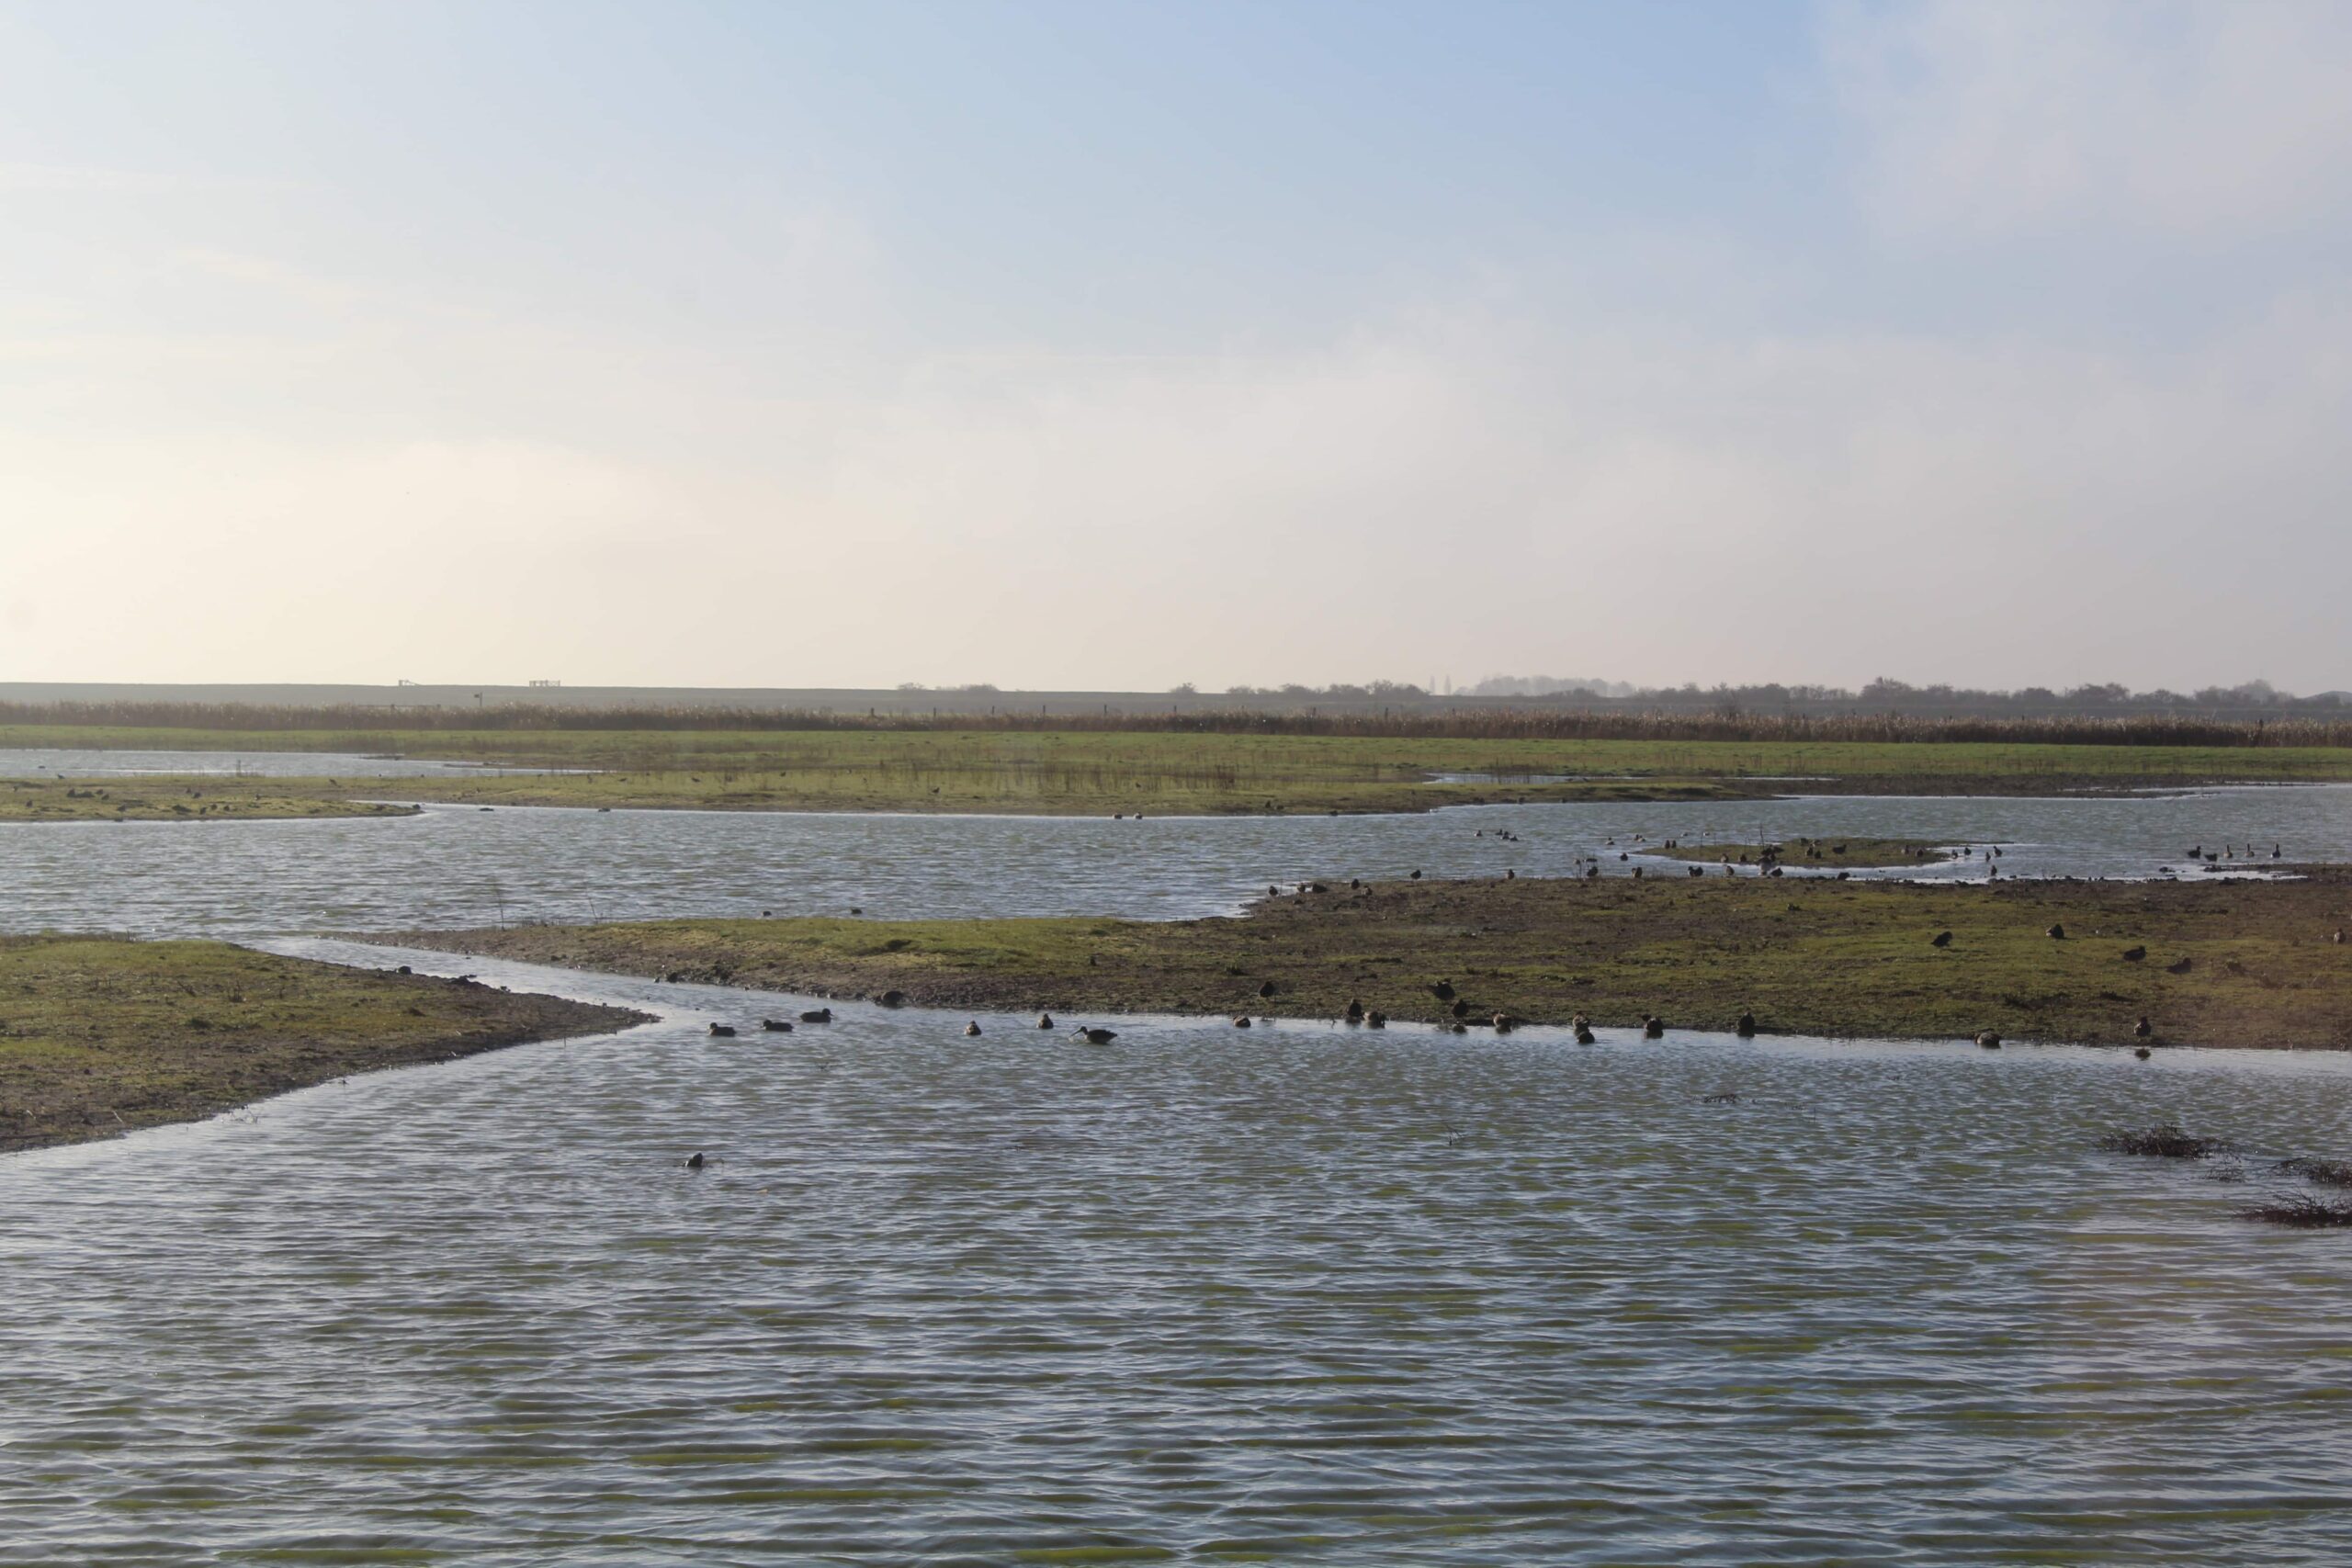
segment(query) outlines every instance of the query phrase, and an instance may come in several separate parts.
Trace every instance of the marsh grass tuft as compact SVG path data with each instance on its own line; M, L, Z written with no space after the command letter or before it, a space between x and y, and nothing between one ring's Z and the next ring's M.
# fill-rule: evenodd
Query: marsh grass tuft
M2295 1228L2312 1229L2352 1228L2352 1200L2325 1200L2303 1193L2278 1198L2238 1211L2240 1218Z
M2105 1152L2168 1158L2199 1159L2227 1149L2224 1141L2194 1135L2169 1122L2141 1131L2111 1134L2100 1139L2098 1146Z

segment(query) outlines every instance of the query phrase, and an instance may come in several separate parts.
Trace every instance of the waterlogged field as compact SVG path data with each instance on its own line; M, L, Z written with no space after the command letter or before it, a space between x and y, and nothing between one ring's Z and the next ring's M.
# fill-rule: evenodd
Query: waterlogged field
M709 1021L752 1026L776 998L461 961L489 982L572 992L662 1013L648 1029L324 1087L231 1120L0 1161L0 1242L4 1561L401 1560L473 1565L690 1562L1994 1562L2335 1564L2352 1543L2352 1460L2342 1444L2352 1237L2263 1228L2236 1211L2294 1182L2275 1161L2352 1147L2352 1057L1834 1046L1608 1033L1590 1049L1537 1029L1500 1039L1130 1019L1099 1049L1003 1018L844 1007L834 1025L714 1041ZM2244 1145L2235 1156L2182 1163L2099 1153L2101 1135L2173 1117Z

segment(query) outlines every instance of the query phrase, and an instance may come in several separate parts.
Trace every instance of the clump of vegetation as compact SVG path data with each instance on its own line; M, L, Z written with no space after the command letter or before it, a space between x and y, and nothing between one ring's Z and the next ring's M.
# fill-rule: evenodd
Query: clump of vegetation
M2194 1135L2169 1122L2141 1131L2111 1134L2100 1139L2098 1146L2104 1151L2130 1155L2187 1159L2200 1159L2228 1147L2223 1141Z
M2304 1193L2277 1199L2239 1211L2239 1218L2303 1229L2352 1228L2352 1201L2321 1199Z
M81 781L27 779L0 781L0 822L163 821L185 822L415 815L416 807L345 798L338 786L315 790L278 781L247 782L193 775Z
M2341 1188L2352 1188L2352 1162L2335 1161L2301 1157L2280 1160L2275 1168L2280 1172L2297 1176L2319 1185Z

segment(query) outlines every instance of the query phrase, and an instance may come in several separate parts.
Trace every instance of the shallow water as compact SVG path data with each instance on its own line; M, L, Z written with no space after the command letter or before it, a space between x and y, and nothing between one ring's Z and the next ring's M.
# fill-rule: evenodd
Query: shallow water
M2274 1232L2234 1220L2269 1157L2352 1145L2352 1058L1761 1043L1693 1035L1578 1048L1541 1029L1503 1039L1136 1019L1101 1050L993 1018L969 1041L957 1016L846 1007L833 1027L712 1041L707 1021L752 1022L783 999L464 961L489 980L655 1007L660 1025L329 1086L209 1123L0 1161L0 1562L409 1561L469 1564L1255 1560L1347 1562L2340 1563L2352 1550L2352 1236ZM2098 1134L2172 1115L2250 1143L2251 1184L2220 1185L2207 1168L2093 1153Z
M2188 796L2052 799L1811 797L1763 802L1498 806L1397 816L1141 819L432 807L417 818L276 822L0 825L0 929L107 929L147 934L254 934L696 915L842 914L856 907L876 919L1080 914L1175 919L1231 910L1270 884L1320 878L1572 874L1593 853L1610 875L1629 874L1641 849L1634 837L1764 840L1804 834L1906 837L2003 848L2003 874L2146 876L2177 866L2191 844L2279 845L2290 858L2352 860L2352 785L2219 790ZM1982 861L1883 874L1982 876ZM1651 874L1685 874L1680 864L1652 861Z

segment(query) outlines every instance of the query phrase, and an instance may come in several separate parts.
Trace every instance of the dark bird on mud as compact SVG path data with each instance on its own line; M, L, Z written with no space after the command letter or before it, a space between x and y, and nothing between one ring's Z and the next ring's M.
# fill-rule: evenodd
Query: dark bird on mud
M1939 948L1949 947L1954 938L1951 931L1947 930L1939 932L1931 940L1931 945Z
M1277 887L1272 885L1269 885L1267 890L1267 896L1270 897L1274 897L1279 896L1279 891Z
M2053 923L2046 929L2046 935L2050 938L2055 940L2064 940L2066 935L2063 923Z
M1498 1034L1510 1032L1517 1025L1517 1021L1512 1016L1506 1013L1497 1012L1490 1021L1491 1025Z
M1975 1037L1975 1044L1986 1049L1999 1049L2002 1043L2000 1036L1994 1031L1987 1030L1978 1033Z
M1644 1021L1644 1030L1645 1037L1653 1039L1662 1038L1665 1032L1665 1025L1662 1019L1655 1015L1647 1015Z
M2123 951L2120 956L2127 962L2139 962L2146 957L2146 947L2135 945Z
M729 1025L713 1022L708 1026L708 1034L714 1037L734 1037L737 1032L736 1029Z
M832 1014L829 1007L822 1009L802 1011L798 1016L798 1021L805 1023L825 1023L832 1021Z
M963 1032L967 1037L978 1036L983 1032L977 1021L968 1021Z
M1471 1010L1469 1002L1465 999L1458 999L1452 1005L1451 1011L1453 1016L1458 1019L1466 1016Z
M2148 1047L2143 1045L2135 1048L2133 1054L2136 1058L2143 1061L2150 1059L2152 1053Z
M1083 1026L1073 1032L1072 1038L1098 1045L1108 1044L1118 1037L1115 1032L1106 1028Z
M2167 974L2181 975L2188 973L2193 966L2192 959L2185 957L2166 966Z
M907 999L903 992L894 989L888 989L876 998L878 1005L887 1008L898 1008L903 1006Z
M706 1161L704 1154L700 1152L696 1152L684 1162L687 1168L698 1170L704 1168Z
M1351 998L1347 1004L1343 1016L1351 1022L1360 1021L1363 1017L1364 1009L1360 999Z
M1457 993L1448 980L1442 979L1430 987L1430 993L1440 1000L1453 1000Z
M1422 874L1419 869L1414 869L1409 874L1411 880L1418 880L1421 879Z
M762 1024L763 1031L773 1032L792 1032L795 1027L790 1021L775 1019L763 1019Z
M2138 1019L2133 1031L2135 1037L2144 1040L2151 1037L2153 1033L2152 1026L2146 1015L2142 1015Z
M1744 1038L1753 1038L1757 1032L1757 1023L1752 1011L1744 1010L1739 1017L1736 1026L1736 1032L1738 1036Z
M1238 1015L1232 1020L1233 1027L1246 1029L1252 1027L1252 1020L1247 1015Z
M1054 1021L1049 1013L1041 1012L1035 1026L1040 1030L1049 1030L1055 1027Z
M1367 1015L1365 1021L1368 1027L1375 1029L1385 1028L1387 1019L1384 1011L1373 1010Z
M1269 979L1261 983L1257 994L1262 998L1270 998L1276 993L1275 983Z

